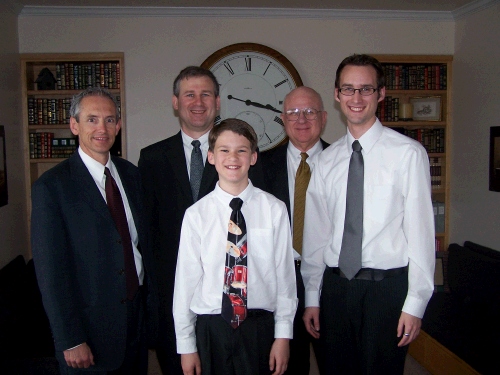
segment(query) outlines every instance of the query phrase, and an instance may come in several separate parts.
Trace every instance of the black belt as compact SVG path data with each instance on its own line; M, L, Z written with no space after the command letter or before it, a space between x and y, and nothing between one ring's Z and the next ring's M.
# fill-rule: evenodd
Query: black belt
M271 314L273 314L273 313L267 310L261 309L248 309L247 312L247 317L259 317Z
M397 276L406 273L408 268L406 265L405 267L389 269L385 270L368 268L362 268L354 277L354 279L363 280L376 281L380 281L385 278ZM329 269L335 274L343 278L346 278L345 274L337 267L326 267Z
M294 259L294 263L296 268L300 268L301 264L301 260L299 259Z

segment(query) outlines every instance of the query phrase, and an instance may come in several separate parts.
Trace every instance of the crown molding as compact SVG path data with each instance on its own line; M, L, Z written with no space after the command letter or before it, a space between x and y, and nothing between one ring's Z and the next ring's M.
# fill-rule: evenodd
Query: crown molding
M468 15L481 11L490 7L496 4L500 3L500 0L475 0L451 12L455 20L460 19Z
M279 8L208 7L104 7L88 6L69 7L51 6L25 6L20 13L20 17L54 16L67 17L217 17L240 18L286 18L291 19L295 18L310 19L360 19L428 21L454 21L452 12L430 11L404 11L382 10L359 10L325 9Z
M19 15L21 12L23 8L23 6L16 1L14 0L4 0L4 4L9 11L16 15Z

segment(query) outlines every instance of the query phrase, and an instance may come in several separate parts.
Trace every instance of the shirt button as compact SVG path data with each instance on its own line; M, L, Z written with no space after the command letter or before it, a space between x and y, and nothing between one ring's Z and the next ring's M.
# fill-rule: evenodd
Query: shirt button
M120 269L118 272L120 276L121 275L125 274L125 270L124 269Z

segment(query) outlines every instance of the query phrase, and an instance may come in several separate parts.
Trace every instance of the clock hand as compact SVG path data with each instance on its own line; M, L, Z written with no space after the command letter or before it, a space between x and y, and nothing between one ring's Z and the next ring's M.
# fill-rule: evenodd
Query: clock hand
M282 112L269 104L264 105L260 103L251 101L252 100L244 100L237 98L233 97L232 95L228 95L228 99L230 100L232 99L243 102L248 106L254 106L260 108L267 109L281 114Z

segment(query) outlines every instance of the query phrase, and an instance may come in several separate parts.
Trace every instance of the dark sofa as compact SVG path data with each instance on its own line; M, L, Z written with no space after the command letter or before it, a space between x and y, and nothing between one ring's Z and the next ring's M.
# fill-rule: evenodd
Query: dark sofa
M44 310L32 260L26 263L24 257L19 255L0 270L0 373L12 375L54 375L59 374L58 365L54 355L54 346L51 334L49 322Z
M422 329L440 343L467 363L481 374L499 374L500 327L499 323L500 313L500 252L471 242L466 241L463 246L454 243L449 246L445 276L450 292L437 292L432 296L422 321Z

